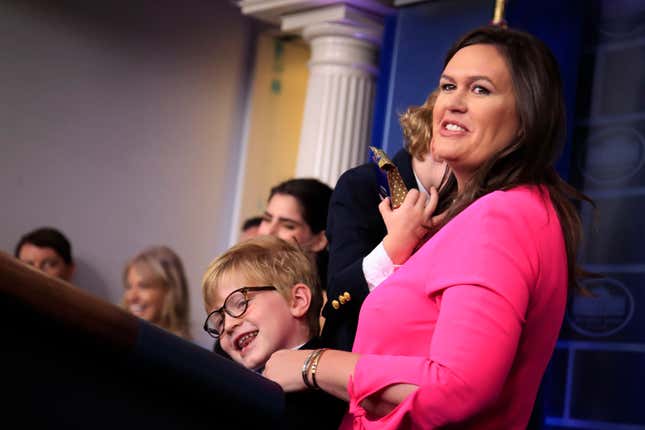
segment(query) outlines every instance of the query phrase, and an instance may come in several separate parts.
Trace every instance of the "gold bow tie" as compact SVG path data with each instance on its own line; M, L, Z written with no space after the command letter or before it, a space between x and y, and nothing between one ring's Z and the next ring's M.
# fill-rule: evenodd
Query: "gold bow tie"
M403 180L397 167L389 158L385 152L381 149L370 146L369 149L371 150L373 158L376 162L381 170L386 174L388 186L390 191L391 205L393 209L398 208L403 202L408 190Z

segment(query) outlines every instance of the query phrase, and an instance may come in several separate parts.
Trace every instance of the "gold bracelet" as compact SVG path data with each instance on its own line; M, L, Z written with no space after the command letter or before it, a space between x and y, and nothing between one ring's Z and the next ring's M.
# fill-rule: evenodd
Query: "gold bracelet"
M320 386L318 384L316 380L316 373L318 366L320 358L327 349L328 348L323 348L316 351L317 353L315 357L313 359L311 365L311 374L312 384L314 388L320 390Z
M316 354L317 350L313 350L307 357L303 365L301 373L302 377L303 380L307 388L312 389L315 387L309 382L308 378L309 368L310 368L313 356Z

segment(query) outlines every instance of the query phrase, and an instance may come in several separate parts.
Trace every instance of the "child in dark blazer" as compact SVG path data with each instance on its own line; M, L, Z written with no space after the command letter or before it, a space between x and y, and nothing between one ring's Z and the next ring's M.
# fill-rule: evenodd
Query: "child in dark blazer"
M221 347L233 360L254 371L261 372L265 364L274 352L283 349L315 349L321 346L318 339L320 310L322 305L322 295L315 268L309 258L295 246L281 239L271 236L258 236L235 246L209 264L202 283L204 300L208 315L204 328L209 334L218 340ZM314 389L285 394L285 429L337 429L347 408L347 404L322 391Z

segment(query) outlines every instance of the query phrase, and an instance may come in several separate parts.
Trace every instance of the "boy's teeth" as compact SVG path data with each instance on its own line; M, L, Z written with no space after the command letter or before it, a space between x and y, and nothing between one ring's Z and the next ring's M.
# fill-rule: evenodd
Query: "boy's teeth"
M259 331L256 331L246 334L238 339L237 344L238 349L242 349L246 346L257 336L258 332Z

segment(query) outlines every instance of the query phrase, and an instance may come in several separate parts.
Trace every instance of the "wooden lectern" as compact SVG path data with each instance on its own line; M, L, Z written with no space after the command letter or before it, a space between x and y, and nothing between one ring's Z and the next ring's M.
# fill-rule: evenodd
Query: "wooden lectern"
M27 266L5 253L0 253L0 367L3 395L3 428L141 430L238 428L243 429L267 429L280 428L284 406L284 393L278 385L239 365L143 321L112 305L70 285Z

